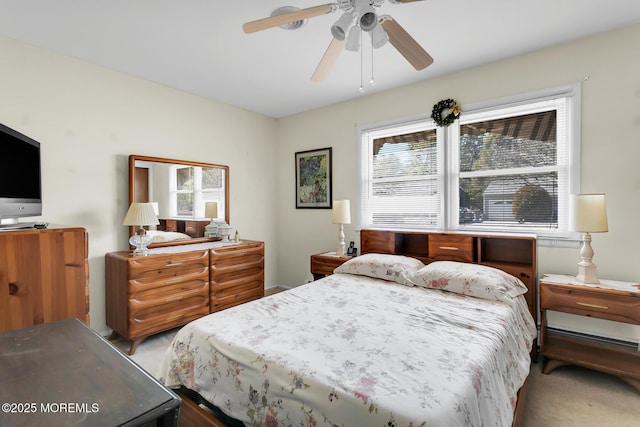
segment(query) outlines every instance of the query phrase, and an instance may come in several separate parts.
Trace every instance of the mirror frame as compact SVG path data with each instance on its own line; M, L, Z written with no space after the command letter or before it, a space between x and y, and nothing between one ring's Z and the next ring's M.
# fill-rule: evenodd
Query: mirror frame
M229 202L229 166L223 165L174 159L137 155L129 155L129 206L135 201L135 187L134 183L135 177L135 167L136 161L155 162L160 163L171 164L209 168L219 168L224 170L225 178L225 222L229 224L230 213ZM202 237L200 238L192 238L189 240L180 240L172 242L162 242L150 244L149 248L191 244L220 240L217 238L212 238ZM129 237L135 233L135 227L130 227Z

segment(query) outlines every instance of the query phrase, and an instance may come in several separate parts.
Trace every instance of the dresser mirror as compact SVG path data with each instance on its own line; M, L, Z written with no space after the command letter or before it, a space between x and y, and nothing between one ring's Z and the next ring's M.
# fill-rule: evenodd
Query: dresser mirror
M150 229L149 233L154 235L153 243L148 246L153 247L196 243L220 239L215 237L205 237L205 226L209 224L212 218L229 223L229 167L224 165L136 155L129 155L129 204L136 202L153 203L160 223L156 230ZM212 206L217 207L217 216L213 217ZM130 235L136 231L131 226Z

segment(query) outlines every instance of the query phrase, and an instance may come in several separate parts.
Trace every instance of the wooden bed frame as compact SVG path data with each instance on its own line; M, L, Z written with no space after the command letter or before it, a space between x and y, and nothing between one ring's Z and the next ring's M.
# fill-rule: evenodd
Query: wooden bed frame
M525 296L529 309L536 323L538 318L536 305L537 261L537 244L535 235L450 232L432 232L408 230L363 229L360 236L361 253L379 253L403 255L419 259L426 264L438 260L449 260L480 264L498 268L521 279L529 290ZM195 392L177 390L182 399L180 419L180 427L230 427L224 421L198 402L199 397ZM527 380L519 391L512 426L517 427L521 426L526 400ZM534 362L537 358L537 344L534 339L531 355Z

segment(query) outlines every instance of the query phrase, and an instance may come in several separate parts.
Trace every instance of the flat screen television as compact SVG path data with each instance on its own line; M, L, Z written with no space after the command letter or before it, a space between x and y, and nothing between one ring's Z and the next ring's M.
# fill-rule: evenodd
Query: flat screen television
M0 123L0 230L5 229L34 227L34 222L20 222L18 218L40 216L42 211L41 166L40 143Z

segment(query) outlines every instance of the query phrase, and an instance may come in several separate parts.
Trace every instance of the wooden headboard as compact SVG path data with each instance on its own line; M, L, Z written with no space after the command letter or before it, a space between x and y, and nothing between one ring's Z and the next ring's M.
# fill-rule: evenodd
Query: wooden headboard
M441 232L370 229L362 229L360 237L361 253L379 253L405 255L419 259L426 264L434 261L445 260L467 262L490 266L504 271L520 279L529 290L525 295L529 310L537 323L538 318L536 301L537 277L537 244L535 235L515 234L488 234L460 232Z

